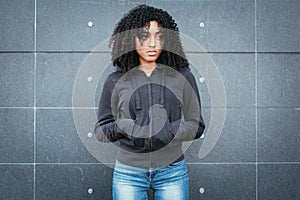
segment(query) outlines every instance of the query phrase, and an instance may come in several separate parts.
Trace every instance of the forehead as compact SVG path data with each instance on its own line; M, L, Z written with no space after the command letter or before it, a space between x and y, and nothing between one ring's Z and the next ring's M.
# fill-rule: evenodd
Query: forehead
M159 32L160 30L160 26L157 21L150 21L149 24L148 24L144 27L144 31L151 32L149 33L153 32L156 33L154 32Z

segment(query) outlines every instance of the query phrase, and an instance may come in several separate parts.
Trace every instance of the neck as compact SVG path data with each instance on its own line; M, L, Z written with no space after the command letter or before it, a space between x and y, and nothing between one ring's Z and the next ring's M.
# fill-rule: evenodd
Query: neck
M152 74L151 73L156 67L157 66L155 62L147 64L142 64L138 67L148 75Z

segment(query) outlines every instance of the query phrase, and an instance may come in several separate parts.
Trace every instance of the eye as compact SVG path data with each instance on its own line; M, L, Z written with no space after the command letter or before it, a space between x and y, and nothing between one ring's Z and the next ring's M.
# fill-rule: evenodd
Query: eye
M161 33L156 35L156 39L161 40L163 39L163 35Z
M147 40L149 38L149 34L150 33L145 32L141 33L141 34L139 38L143 41Z

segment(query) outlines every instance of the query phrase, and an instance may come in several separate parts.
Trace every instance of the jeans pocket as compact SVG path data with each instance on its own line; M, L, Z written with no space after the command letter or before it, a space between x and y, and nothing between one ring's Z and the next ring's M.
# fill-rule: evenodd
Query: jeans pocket
M184 165L185 161L184 160L180 160L182 161L174 162L168 165L169 168L176 168L181 166Z

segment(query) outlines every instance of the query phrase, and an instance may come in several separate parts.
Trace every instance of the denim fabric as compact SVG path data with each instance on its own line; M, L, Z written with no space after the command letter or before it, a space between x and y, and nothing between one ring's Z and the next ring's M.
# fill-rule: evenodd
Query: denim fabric
M113 200L148 200L147 192L151 187L154 192L154 200L188 200L189 198L188 177L186 165L184 160L181 161L173 163L167 166L158 168L150 168L148 169L130 166L121 163L117 161L115 167L113 175Z

